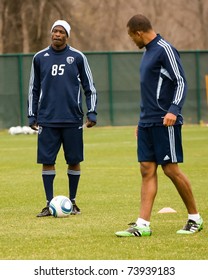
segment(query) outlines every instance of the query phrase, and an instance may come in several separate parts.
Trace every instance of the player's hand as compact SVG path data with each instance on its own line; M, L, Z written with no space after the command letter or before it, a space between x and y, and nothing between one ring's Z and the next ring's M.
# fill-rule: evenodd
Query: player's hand
M36 131L38 131L38 125L36 124L34 124L30 126L31 128L32 129Z
M171 126L175 124L177 117L177 116L171 113L167 113L164 118L163 121L163 125L167 127L167 126Z
M87 117L86 123L85 121L85 126L88 128L92 127L96 125L96 122L90 121Z

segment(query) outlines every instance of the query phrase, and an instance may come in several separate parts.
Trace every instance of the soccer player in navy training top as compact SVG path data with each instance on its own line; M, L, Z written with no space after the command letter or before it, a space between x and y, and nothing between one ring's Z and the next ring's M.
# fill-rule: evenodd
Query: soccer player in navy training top
M127 230L116 232L117 236L125 237L138 236L150 236L152 232L150 228L150 219L153 205L157 192L158 186L157 169L160 164L166 176L168 176L175 186L185 205L188 212L188 219L186 225L176 233L180 234L192 234L201 230L203 226L203 221L197 210L196 205L189 181L179 168L178 163L183 162L183 157L181 131L183 120L181 113L187 89L187 84L178 51L158 34L154 31L149 20L144 16L139 14L132 17L127 24L128 34L139 49L145 48L140 67L140 81L141 93L140 118L137 130L138 159L142 178L140 212L137 221L130 226Z
M42 164L42 177L46 196L47 204L37 216L38 217L50 216L49 208L49 204L53 196L53 184L56 173L55 168L55 164L57 155L62 144L66 162L68 166L67 172L69 183L69 197L73 205L72 214L80 214L81 212L75 201L80 177L80 162L83 161L83 121L84 115L82 107L82 89L84 92L86 100L87 113L85 126L89 128L96 125L96 114L97 95L93 80L92 74L86 57L83 53L73 48L67 44L67 40L70 35L70 26L65 20L57 20L53 25L51 29L51 45L35 54L33 58L30 77L28 103L28 112L29 124L31 128L38 131L38 143L37 162Z

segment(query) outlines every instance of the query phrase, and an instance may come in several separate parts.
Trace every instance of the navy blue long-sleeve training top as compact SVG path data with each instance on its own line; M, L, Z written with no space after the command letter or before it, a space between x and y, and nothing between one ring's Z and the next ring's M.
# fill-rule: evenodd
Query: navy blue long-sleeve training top
M93 80L92 75L86 56L81 52L67 45L65 49L60 51L56 51L50 46L36 53L33 58L30 77L28 103L28 111L29 125L36 123L39 125L52 126L72 126L82 124L84 115L82 105L82 89L86 97L87 115L90 121L96 122L96 114L97 95Z
M142 126L154 124L162 125L164 116L168 112L172 113L177 116L176 124L183 124L183 118L181 114L181 110L185 99L187 88L187 84L184 72L178 51L158 34L150 43L146 45L146 49L143 55L140 66L140 75L141 97L141 107L139 124Z

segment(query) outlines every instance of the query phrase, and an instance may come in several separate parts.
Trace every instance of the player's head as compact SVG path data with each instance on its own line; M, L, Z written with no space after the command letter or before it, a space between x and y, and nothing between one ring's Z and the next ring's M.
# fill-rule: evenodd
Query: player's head
M138 14L129 19L129 20L127 23L128 33L131 38L134 42L140 49L144 47L146 43L146 37L145 35L150 32L151 34L152 30L153 32L151 23L148 18L147 19L144 15Z
M147 32L152 29L152 26L148 18L143 15L139 14L136 15L129 19L129 20L127 24L127 28L128 27L130 31L135 33L136 31L140 31Z
M51 32L53 32L55 27L59 26L63 27L66 33L67 37L70 37L70 32L71 28L69 24L64 20L58 20L56 21L55 21L51 28Z

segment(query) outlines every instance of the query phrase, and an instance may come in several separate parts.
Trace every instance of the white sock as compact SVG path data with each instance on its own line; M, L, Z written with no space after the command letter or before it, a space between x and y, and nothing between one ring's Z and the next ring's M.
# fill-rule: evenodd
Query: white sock
M138 218L136 222L137 226L141 227L145 227L150 225L150 221L147 221L141 218Z
M197 214L188 214L188 219L192 220L196 222L200 219L200 214L199 213Z

